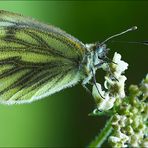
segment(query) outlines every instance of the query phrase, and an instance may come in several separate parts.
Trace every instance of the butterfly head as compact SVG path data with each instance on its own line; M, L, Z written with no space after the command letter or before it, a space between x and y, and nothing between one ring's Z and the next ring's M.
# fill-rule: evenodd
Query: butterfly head
M103 64L108 62L108 57L107 56L109 49L110 48L107 48L106 44L102 44L96 43L98 44L94 44L94 46L92 48L93 55L92 53L93 57L92 58L92 64L93 68L97 69L101 68L101 67Z
M107 48L106 44L101 45L97 44L96 47L95 51L98 57L98 59L103 60L105 60L107 56L107 54L109 50L109 48Z

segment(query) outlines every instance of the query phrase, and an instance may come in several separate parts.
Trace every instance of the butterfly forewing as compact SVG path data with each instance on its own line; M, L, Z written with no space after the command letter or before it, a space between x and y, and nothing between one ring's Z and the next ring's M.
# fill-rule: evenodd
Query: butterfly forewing
M80 64L84 56L85 52L85 46L75 38L61 30L49 25L45 25L34 20L20 15L3 11L0 11L0 103L21 103L28 102L45 97L66 87L68 87L76 83L81 79L81 75L79 70Z

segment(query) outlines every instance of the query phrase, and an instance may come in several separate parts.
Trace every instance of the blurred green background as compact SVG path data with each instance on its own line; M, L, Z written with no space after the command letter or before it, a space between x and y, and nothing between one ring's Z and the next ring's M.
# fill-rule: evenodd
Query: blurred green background
M70 88L66 89L47 98L30 104L9 106L0 105L0 147L4 147L8 146L15 147L25 146L23 147L32 146L38 147L49 146L87 146L89 143L96 135L104 125L106 119L102 117L98 118L90 117L88 115L94 108L93 98L84 90L80 84ZM140 28L137 31L129 33L117 38L118 41L139 41L148 40L148 1L70 1L72 2L64 1L29 1L0 1L0 9L21 13L21 14L35 18L43 22L52 24L61 28L85 43L88 43L98 41L102 41L107 37L124 30L132 26L136 25ZM129 68L126 72L127 79L126 87L132 83L138 83L144 77L147 72L146 68L148 63L147 56L148 58L148 46L134 44L120 43L113 43L109 42L107 47L111 48L109 55L110 59L115 51L116 51L122 54L123 59L130 64ZM103 81L103 72L99 69L97 76L98 81Z

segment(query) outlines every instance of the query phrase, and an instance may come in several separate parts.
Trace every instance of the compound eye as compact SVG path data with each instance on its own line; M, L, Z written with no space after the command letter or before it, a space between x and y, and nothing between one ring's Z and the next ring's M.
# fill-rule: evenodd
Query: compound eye
M106 48L100 47L98 50L98 57L101 59L105 57L106 53Z

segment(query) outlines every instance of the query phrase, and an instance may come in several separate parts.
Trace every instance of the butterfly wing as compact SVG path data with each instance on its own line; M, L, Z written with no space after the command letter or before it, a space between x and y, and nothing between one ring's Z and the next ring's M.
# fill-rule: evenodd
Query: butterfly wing
M21 15L4 11L0 11L0 103L12 104L17 103L25 103L40 99L77 83L81 79L81 75L79 71L80 62L82 61L85 52L85 48L84 44L65 32L59 29L52 26L43 24L37 21L27 17L21 16Z

